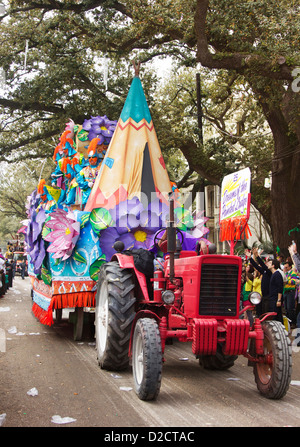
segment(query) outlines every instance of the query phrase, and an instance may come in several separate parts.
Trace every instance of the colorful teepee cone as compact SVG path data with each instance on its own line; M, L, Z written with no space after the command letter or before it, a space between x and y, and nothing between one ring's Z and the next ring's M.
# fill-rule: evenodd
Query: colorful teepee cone
M139 76L135 76L133 80L115 131L84 211L91 211L96 208L104 207L108 209L116 205L121 201L137 197L142 201L146 198L149 202L157 196L166 201L171 188L170 182L145 96Z

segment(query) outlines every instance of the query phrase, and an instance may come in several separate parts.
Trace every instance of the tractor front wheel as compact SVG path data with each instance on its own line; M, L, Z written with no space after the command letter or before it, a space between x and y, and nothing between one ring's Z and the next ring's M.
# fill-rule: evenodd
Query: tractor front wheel
M263 362L258 362L254 364L254 374L257 387L261 394L270 399L280 399L285 395L289 387L291 378L292 362L292 355L291 344L284 327L279 321L267 321L262 324L264 335L263 345L264 349Z
M160 391L162 370L162 354L161 339L157 323L153 318L142 318L137 321L134 332L132 355L132 365L135 389L138 396L141 400L152 400L156 399Z

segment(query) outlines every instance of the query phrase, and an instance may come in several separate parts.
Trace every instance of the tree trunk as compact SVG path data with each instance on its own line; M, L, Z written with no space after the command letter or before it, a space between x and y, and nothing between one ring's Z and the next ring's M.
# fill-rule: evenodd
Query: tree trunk
M279 247L284 256L288 256L288 247L294 239L300 248L300 232L294 231L289 236L289 231L297 227L300 222L300 200L299 196L300 188L300 150L299 137L291 128L291 121L288 123L291 111L287 106L284 110L281 103L271 108L266 102L262 102L261 104L273 134L274 142L274 156L272 162L271 208L271 225L274 247ZM293 120L293 128L295 124L295 120Z
M279 146L279 153L282 157L273 160L271 198L271 223L274 246L278 246L284 255L288 256L287 248L294 239L300 248L300 232L293 231L289 236L289 231L297 227L300 222L300 200L299 196L300 188L300 171L293 181L291 174L295 163L299 164L300 153L296 153L289 155L283 155L286 150L286 146Z
M279 247L283 255L288 255L288 247L294 239L300 248L300 112L300 93L293 90L293 84L292 67L286 63L285 58L277 58L276 67L273 63L272 58L259 55L254 51L247 54L238 51L234 48L231 54L228 36L222 41L220 35L214 47L212 35L207 26L207 17L209 13L209 0L197 0L195 12L195 34L197 42L197 61L208 68L217 69L226 69L242 74L251 86L262 109L272 131L274 140L274 155L271 168L272 174L271 199L271 212L267 209L267 215L271 216L269 222L272 233L274 248ZM299 223L299 231L294 231L289 236L289 231L297 227ZM215 48L215 53L210 50L210 44ZM290 85L286 90L287 81Z

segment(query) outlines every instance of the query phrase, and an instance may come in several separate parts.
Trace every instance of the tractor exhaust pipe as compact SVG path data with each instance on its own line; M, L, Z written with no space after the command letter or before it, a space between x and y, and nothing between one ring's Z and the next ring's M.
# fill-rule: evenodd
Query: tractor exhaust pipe
M173 282L174 276L174 261L176 249L176 231L174 215L174 199L173 194L172 192L169 196L169 220L167 228L167 250L169 254L170 277L170 281Z

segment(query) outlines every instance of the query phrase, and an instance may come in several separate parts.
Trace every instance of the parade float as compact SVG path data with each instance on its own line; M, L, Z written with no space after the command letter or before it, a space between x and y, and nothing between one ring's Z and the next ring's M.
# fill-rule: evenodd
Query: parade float
M169 178L136 66L136 73L118 121L111 121L105 114L89 118L79 125L70 120L63 132L53 155L55 168L48 183L42 179L28 199L26 230L25 238L32 289L32 311L42 324L50 326L61 317L63 309L70 309L69 318L74 325L74 340L81 339L87 310L94 310L99 270L102 264L108 262L115 253L114 245L117 240L123 242L125 250L140 249L150 250L155 236L159 230L167 225L168 207L168 196L173 191L176 196L175 219L184 236L183 249L195 249L197 241L202 238L208 243L205 237L208 230L205 226L206 219L201 212L196 215L181 202L179 192Z
M205 218L202 214L194 216L169 178L138 73L136 73L117 124L104 116L91 117L80 126L70 121L64 131L54 152L55 168L50 186L42 179L28 200L26 242L32 285L33 313L44 325L53 325L53 313L60 317L63 309L73 309L74 340L82 339L85 311L94 307L96 349L99 366L108 371L122 371L132 364L134 390L141 400L155 400L160 392L165 347L168 341L188 342L194 355L205 369L226 370L233 366L238 356L243 355L252 367L258 391L269 399L282 399L288 390L292 374L292 358L291 343L283 325L273 319L276 314L272 312L253 319L240 318L245 311L252 311L261 298L257 291L249 295L249 305L240 310L242 259L233 255L234 245L240 236L249 232L248 226L250 195L250 170L241 171L225 178L222 187L220 222L221 238L230 242L231 252L229 256L217 255L207 246ZM146 259L144 265L138 262Z

